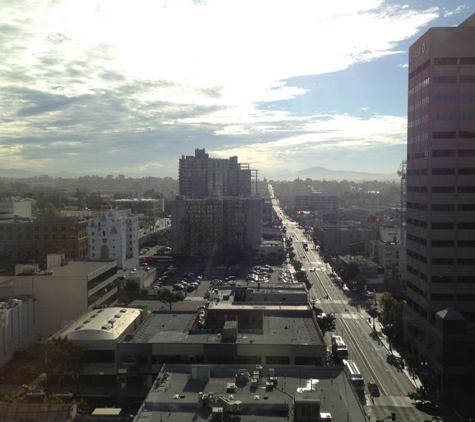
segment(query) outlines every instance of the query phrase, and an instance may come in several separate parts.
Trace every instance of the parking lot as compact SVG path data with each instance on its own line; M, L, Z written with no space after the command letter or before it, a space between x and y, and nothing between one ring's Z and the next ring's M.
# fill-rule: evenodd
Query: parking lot
M247 285L262 283L293 282L290 274L281 277L282 266L267 266L263 264L257 264L253 262L245 262L238 265L228 267L219 265L213 266L208 265L207 267L200 263L188 264L165 263L152 265L157 268L157 279L153 289L157 290L164 287L177 291L181 291L188 296L204 297L207 291L213 286L231 286L236 284Z

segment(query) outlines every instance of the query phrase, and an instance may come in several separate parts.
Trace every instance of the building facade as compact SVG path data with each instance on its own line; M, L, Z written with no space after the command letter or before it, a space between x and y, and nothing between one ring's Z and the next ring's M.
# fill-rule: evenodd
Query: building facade
M0 223L0 250L4 251L10 258L19 261L27 261L32 260L36 261L45 260L48 254L59 252L64 253L66 260L77 259L81 257L87 256L89 242L87 226L87 221L76 217L42 217L38 219L22 221L6 221Z
M73 261L45 271L38 271L36 266L31 265L17 266L17 274L2 284L0 288L0 297L15 297L19 295L30 295L34 301L38 328L35 334L37 341L38 337L47 338L89 310L114 300L117 295L117 261L107 262Z
M33 297L29 295L20 295L10 299L0 300L0 320L2 329L0 331L0 349L3 353L0 353L0 368L13 358L15 351L24 350L38 340L38 333L37 302L33 300Z
M475 322L475 146L475 14L456 27L431 28L409 48L407 158L407 276L405 322L406 334L410 343L427 363L428 380L444 391L473 386L471 380L475 374L475 340L469 329ZM456 313L466 322L467 330L445 330L440 322L448 317L453 321Z
M137 215L132 214L130 210L115 210L111 209L102 211L100 217L90 220L87 227L90 241L89 256L90 260L117 260L119 267L129 270L139 267L139 224Z
M211 257L224 248L238 250L245 250L258 249L262 239L262 198L225 197L211 197L204 199L192 199L178 198L172 205L172 247L175 254L182 254L197 257Z
M9 201L0 201L0 220L10 220L17 216L23 218L32 218L32 200L11 200Z
M338 195L325 194L321 192L313 192L308 194L301 194L295 195L295 206L297 210L317 211L321 215L328 213L332 213L336 212L339 208L339 199Z
M129 209L135 214L142 214L150 216L156 216L159 214L164 212L164 199L160 199L144 198L139 199L135 198L136 199L119 199L112 201L113 205L117 208L122 209Z
M195 149L195 156L183 156L179 161L179 195L189 198L196 199L205 198L209 196L240 196L247 197L251 196L251 176L254 170L251 170L247 164L238 163L238 159L236 156L225 159L210 158L204 149Z

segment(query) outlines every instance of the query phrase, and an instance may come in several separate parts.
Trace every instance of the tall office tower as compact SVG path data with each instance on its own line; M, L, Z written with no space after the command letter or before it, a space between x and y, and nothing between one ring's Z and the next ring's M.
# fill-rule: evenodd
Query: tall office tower
M179 195L193 199L201 199L210 196L240 196L247 197L251 196L251 182L254 170L250 170L248 165L239 163L237 157L232 157L225 159L210 158L204 149L195 149L195 156L183 156L179 161Z
M475 14L456 27L431 28L409 48L407 170L407 279L404 321L405 335L426 366L427 382L442 392L453 391L460 388L474 388L473 378L475 372L475 141Z

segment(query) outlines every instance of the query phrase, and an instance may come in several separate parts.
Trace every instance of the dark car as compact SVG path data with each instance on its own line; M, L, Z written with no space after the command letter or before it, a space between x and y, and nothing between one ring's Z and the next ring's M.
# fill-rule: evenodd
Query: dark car
M424 412L429 413L434 413L437 411L438 407L437 405L430 401L426 400L416 400L415 403L416 408Z
M378 386L375 382L369 381L367 385L369 391L372 396L379 397L380 395L379 387Z

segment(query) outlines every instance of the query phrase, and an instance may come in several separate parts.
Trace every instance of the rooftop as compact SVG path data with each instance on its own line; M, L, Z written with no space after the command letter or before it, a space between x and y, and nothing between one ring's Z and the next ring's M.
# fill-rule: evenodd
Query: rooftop
M58 276L63 277L88 276L99 270L103 269L107 266L112 266L110 265L116 261L95 261L80 260L76 261L69 261L64 265L59 266L51 268L52 274L48 275L47 274L44 276ZM19 276L32 275L30 274L22 273L17 275ZM34 275L44 275L38 273Z
M239 309L251 309L262 310L264 318L262 330L244 330L238 332L238 336L234 343L239 344L251 343L256 344L283 344L296 345L323 344L308 307L292 307L270 306L266 307L249 305L241 305ZM194 329L198 318L197 312L164 312L154 311L137 330L129 341L133 342L168 343L174 343L178 342L203 344L220 343L224 342L220 330Z
M121 336L124 332L141 314L141 310L132 308L111 307L107 307L90 311L76 320L65 328L56 333L56 336L65 336L70 340L115 340Z
M334 420L347 420L347 411L351 412L352 421L359 422L365 420L346 378L340 368L290 367L276 367L273 372L274 388L267 385L271 373L268 367L263 368L230 366L222 367L209 367L205 365L190 366L170 366L161 371L137 415L136 420L142 422L151 422L163 420L169 422L189 420L198 421L209 421L214 409L226 407L220 397L228 400L242 402L242 411L238 417L226 419L244 422L255 421L257 415L259 421L267 421L284 420L293 406L293 399L299 390L304 396L320 403L320 411L331 413ZM210 395L211 392L214 400L207 406L200 402L200 395ZM255 374L257 380L252 383ZM243 377L236 376L243 373Z

